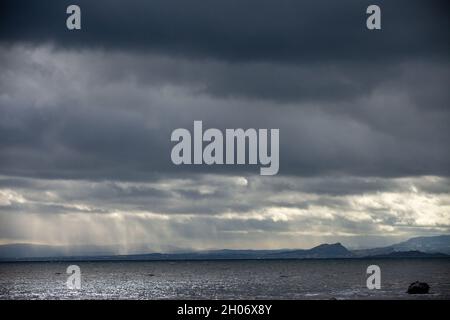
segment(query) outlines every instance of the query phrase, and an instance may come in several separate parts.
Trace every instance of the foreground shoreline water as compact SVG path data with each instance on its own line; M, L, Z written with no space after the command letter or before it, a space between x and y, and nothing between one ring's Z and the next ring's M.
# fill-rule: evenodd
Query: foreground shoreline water
M450 259L446 258L412 259L356 259L250 260L144 261L64 261L42 262L16 262L0 263L0 299L123 299L142 300L165 299L275 299L336 299L340 300L355 299L450 299ZM373 264L379 265L381 269L381 290L369 290L366 286L366 267ZM66 269L71 264L79 265L81 272L81 288L77 290L69 290L66 285L67 278ZM425 295L410 295L406 293L409 284L415 281L424 281L431 285L430 293Z

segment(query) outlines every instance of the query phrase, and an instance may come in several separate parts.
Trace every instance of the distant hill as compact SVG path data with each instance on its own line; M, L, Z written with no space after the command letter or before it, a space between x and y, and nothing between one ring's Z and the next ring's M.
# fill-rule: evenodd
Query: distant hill
M404 242L402 242L393 246L395 249L397 251L416 250L429 253L434 253L438 252L448 254L450 254L450 235L440 235L442 236L426 237L418 237L412 238Z
M20 245L6 245L0 246L0 260L75 260L79 259L84 260L212 260L235 259L315 259L338 258L350 258L354 255L339 242L334 244L322 244L314 248L301 250L290 250L286 249L282 250L215 250L194 252L174 253L159 253L137 254L125 255L103 254L87 254L72 250L68 252L79 252L79 254L69 254L61 248L48 246Z
M11 259L15 259L61 257L76 257L107 256L120 255L121 250L119 245L111 245L107 246L103 245L86 245L64 246L55 246L22 243L18 244L12 244L0 245L0 260ZM129 244L127 252L130 254L134 254L147 252L151 252L148 245L144 244ZM165 248L166 252L172 253L177 252L185 252L189 250L171 246L166 246Z
M59 257L87 255L110 255L115 254L116 250L113 246L75 246L71 247L43 245L29 244L9 244L7 245L0 245L0 259L5 258L18 258L43 257Z
M308 259L314 258L318 259L323 258L346 258L353 257L353 253L348 250L340 243L336 243L334 244L322 244L313 248L306 250L294 250L268 254L266 258L285 259Z
M419 237L415 237L403 242L389 246L384 247L352 251L356 256L360 257L364 256L385 255L395 252L414 251L420 251L426 253L441 253L449 255L450 253L450 235L439 235L441 236Z
M426 253L419 251L414 250L416 251L400 251L392 252L387 254L383 254L370 256L370 258L437 258L450 257L450 256L447 255L442 253Z
M61 260L208 260L241 259L320 259L343 258L430 258L447 257L450 252L450 235L431 237L416 237L400 243L385 247L350 251L340 243L328 244L322 244L310 249L253 250L231 250L227 249L203 251L173 251L169 253L154 253L117 255L117 248L113 246L80 246L70 247L21 244L0 245L0 261ZM140 251L148 251L141 248Z

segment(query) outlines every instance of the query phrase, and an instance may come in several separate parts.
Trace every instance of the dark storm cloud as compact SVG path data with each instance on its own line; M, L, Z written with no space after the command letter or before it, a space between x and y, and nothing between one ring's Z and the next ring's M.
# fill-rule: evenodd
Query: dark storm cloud
M443 80L448 80L448 62L450 21L448 14L450 7L447 1L377 1L382 8L383 30L370 32L365 28L366 10L371 1L289 1L213 1L195 0L187 3L180 1L127 1L126 5L119 1L77 1L82 9L83 29L74 33L65 28L66 7L74 1L2 1L0 25L0 40L4 44L30 43L36 45L51 43L57 48L86 49L112 49L116 51L156 53L164 57L193 58L197 63L185 63L174 67L172 61L159 60L160 65L147 68L141 66L142 61L128 60L125 54L120 71L111 66L107 75L113 78L130 72L140 80L147 81L151 84L165 82L199 86L197 91L221 97L240 97L281 102L314 101L345 101L370 94L377 85L400 74L399 63L413 60L444 63L447 73ZM444 96L440 86L421 91L416 98L423 103L444 106L448 100L448 93Z
M378 2L382 9L382 30L370 32L365 27L367 1L279 1L193 1L188 4L174 1L127 2L126 6L116 1L81 2L83 27L81 31L69 32L65 27L65 8L73 2L57 1L24 2L7 1L2 3L0 25L0 94L1 117L0 122L0 173L6 175L99 180L155 180L170 174L181 175L199 172L222 174L256 173L258 169L245 166L177 167L170 163L170 132L179 127L191 128L193 120L204 120L204 127L231 128L281 128L280 174L308 176L326 175L385 176L449 175L450 151L447 147L450 121L448 84L450 79L447 2L412 1ZM195 193L186 190L184 197L197 197Z
M170 150L173 144L169 140L172 130L181 127L191 129L194 120L204 120L204 127L231 128L281 128L280 146L281 174L310 176L334 173L365 176L448 175L450 166L448 143L450 114L444 106L447 100L448 65L406 61L392 76L369 86L369 92L333 102L325 90L323 96L301 100L281 103L274 95L271 100L255 91L252 99L232 86L222 86L222 90L228 92L228 96L214 94L214 88L218 88L226 77L226 66L215 62L213 70L223 71L214 75L208 71L210 65L203 66L195 62L150 55L136 55L125 53L110 54L94 51L77 52L56 50L46 47L30 47L14 46L1 49L2 64L0 107L3 115L0 121L0 173L10 175L61 178L138 180L155 179L162 175L195 172L238 174L243 172L256 173L257 167L239 166L187 166L175 167L170 160ZM416 97L425 96L434 91L434 100L422 101ZM321 87L322 81L318 78L312 87ZM260 70L278 68L262 64ZM348 77L357 84L358 77Z
M382 7L382 31L369 31L365 28L366 8L373 1L236 1L46 1L6 1L0 3L0 241L32 241L55 244L68 243L146 243L162 250L171 246L259 248L311 246L322 242L347 240L355 246L385 237L382 242L417 235L429 235L449 232L450 156L450 114L449 5L447 1L376 1ZM202 120L205 128L280 128L280 175L260 178L257 166L174 166L170 160L170 133L178 127L192 130L193 120ZM82 31L72 32L65 29L66 6L76 3L82 7Z
M343 59L350 60L382 60L402 58L406 55L414 57L428 55L447 57L450 46L448 40L450 27L448 18L449 6L448 1L376 1L382 7L383 31L369 34L365 28L366 8L374 2L357 0L335 1L330 0L310 1L284 0L280 1L262 0L242 1L238 0L220 1L193 0L188 2L167 0L147 1L129 1L125 4L121 1L27 1L7 0L1 4L0 36L3 41L29 41L35 43L51 40L61 46L74 47L101 47L125 49L147 50L191 57L204 57L238 61L247 60L291 61ZM66 7L71 4L79 4L82 9L82 32L69 32L65 27Z

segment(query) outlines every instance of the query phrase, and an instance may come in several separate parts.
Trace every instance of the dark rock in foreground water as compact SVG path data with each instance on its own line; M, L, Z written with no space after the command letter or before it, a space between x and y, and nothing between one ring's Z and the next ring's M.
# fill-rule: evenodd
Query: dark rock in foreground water
M426 283L417 281L410 284L407 291L408 294L425 294L429 293L430 286Z

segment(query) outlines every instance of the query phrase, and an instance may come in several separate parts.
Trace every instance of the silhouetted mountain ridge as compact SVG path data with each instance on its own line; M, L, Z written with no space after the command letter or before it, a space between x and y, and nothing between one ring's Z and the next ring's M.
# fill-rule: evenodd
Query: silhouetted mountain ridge
M421 237L417 237L411 238L405 241L390 246L352 251L357 257L380 255L385 255L396 252L413 251L419 251L425 253L431 254L436 253L442 253L448 255L450 254L450 235L438 235L440 236Z
M386 247L351 251L340 243L321 244L310 249L249 250L237 250L229 249L198 251L190 251L166 253L151 253L120 255L114 252L114 246L78 246L70 248L61 246L53 246L21 244L0 245L0 261L45 260L213 260L236 259L311 259L354 258L431 258L448 257L447 252L450 252L450 235L432 237L416 237L403 242ZM420 247L422 250L415 249Z
M370 258L440 258L449 257L448 255L441 253L425 253L420 251L414 250L410 250L412 251L397 251L386 254L383 254L370 256Z
M354 256L350 251L345 248L341 243L336 243L334 244L322 244L313 248L305 250L297 250L287 251L269 254L268 257L273 258L295 259L316 258L346 258Z

